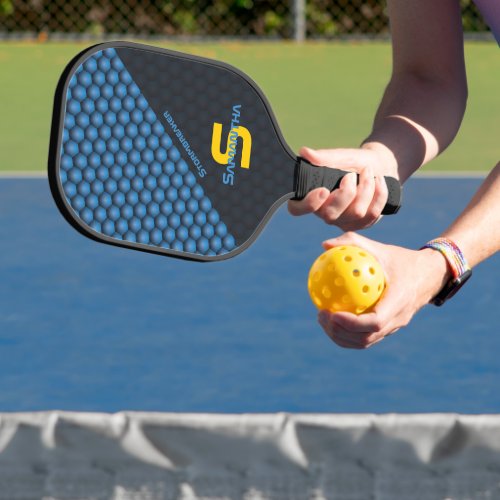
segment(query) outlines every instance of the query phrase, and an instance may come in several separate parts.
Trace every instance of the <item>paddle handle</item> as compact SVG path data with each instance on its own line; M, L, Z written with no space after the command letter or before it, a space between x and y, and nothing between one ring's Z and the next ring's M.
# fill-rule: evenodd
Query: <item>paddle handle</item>
M294 189L295 193L294 200L302 200L311 190L321 187L325 187L331 191L339 187L341 180L346 174L351 173L338 169L329 167L313 165L305 159L298 157L296 163L294 181ZM388 200L382 212L384 215L395 214L401 206L402 190L400 183L395 177L384 176L388 190ZM357 175L357 182L359 182L359 175Z

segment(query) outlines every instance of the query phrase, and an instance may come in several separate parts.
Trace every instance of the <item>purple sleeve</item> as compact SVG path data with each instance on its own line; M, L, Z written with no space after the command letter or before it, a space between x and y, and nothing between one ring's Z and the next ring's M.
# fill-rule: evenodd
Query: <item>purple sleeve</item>
M477 6L481 12L486 22L489 26L498 44L500 45L500 0L474 0Z

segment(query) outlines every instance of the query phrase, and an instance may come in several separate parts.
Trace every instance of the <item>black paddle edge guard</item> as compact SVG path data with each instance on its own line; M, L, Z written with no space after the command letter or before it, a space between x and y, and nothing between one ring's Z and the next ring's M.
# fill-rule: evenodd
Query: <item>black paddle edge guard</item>
M296 200L301 200L311 191L320 187L325 187L331 191L338 188L342 179L348 172L334 168L322 166L315 166L303 158L298 157L296 164L294 182L295 196L291 199ZM388 190L388 200L381 214L387 215L394 214L398 212L401 206L402 194L402 188L399 182L395 177L384 176ZM357 182L359 182L359 175L357 175Z
M107 49L132 48L145 50L161 54L167 53L172 56L218 66L235 73L247 81L257 93L267 109L277 136L283 148L293 163L295 155L284 139L276 118L269 102L260 88L250 77L237 68L224 62L158 47L128 41L114 40L88 46L75 55L66 65L60 76L54 93L49 144L47 170L49 187L56 206L66 222L82 235L96 242L157 255L165 256L193 262L212 262L225 261L242 253L252 245L261 233L266 225L282 204L291 198L292 192L277 199L260 222L252 235L241 245L227 253L214 256L206 256L198 254L194 254L122 240L118 240L97 232L81 221L75 214L66 199L59 175L60 165L60 157L59 153L61 146L64 117L65 97L70 80L77 69L86 59L95 53Z

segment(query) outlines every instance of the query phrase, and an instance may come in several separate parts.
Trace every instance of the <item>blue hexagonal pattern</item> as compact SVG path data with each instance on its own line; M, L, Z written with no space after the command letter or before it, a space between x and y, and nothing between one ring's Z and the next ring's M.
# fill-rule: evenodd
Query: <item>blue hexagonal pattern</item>
M113 48L107 49L94 54L78 67L71 79L67 91L60 168L60 178L67 201L80 219L97 232L112 238L208 256L225 254L235 248L235 241L186 162Z

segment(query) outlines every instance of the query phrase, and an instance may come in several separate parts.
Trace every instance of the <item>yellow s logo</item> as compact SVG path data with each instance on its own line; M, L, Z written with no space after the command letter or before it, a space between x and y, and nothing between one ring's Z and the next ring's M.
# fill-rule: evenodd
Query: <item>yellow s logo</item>
M223 165L228 165L234 162L234 158L236 154L237 138L242 138L242 144L241 167L248 169L250 166L250 160L252 144L252 140L251 135L248 129L242 126L236 126L230 130L227 138L226 149L224 153L221 152L222 134L222 123L214 123L213 128L211 151L213 157L216 162Z

